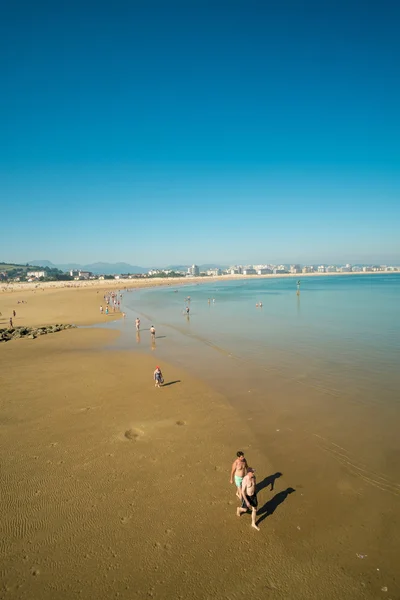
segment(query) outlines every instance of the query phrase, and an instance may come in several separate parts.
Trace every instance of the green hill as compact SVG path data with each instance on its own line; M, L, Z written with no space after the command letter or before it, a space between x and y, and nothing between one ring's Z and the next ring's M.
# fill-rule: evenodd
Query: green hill
M21 271L26 273L29 269L29 271L34 270L42 270L42 268L38 266L34 266L26 264L25 265L19 264L0 262L0 272L7 272L11 270L17 269Z
M47 274L41 280L68 280L72 278L56 268L43 267L26 264L25 265L12 263L0 262L0 279L5 280L14 280L18 278L22 280L26 279L28 271L43 271Z

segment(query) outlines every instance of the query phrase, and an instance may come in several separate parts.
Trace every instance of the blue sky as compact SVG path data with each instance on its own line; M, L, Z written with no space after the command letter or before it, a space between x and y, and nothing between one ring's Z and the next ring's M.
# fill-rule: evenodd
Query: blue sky
M252 2L232 1L73 3L62 7L40 2L10 4L4 8L0 25L0 199L3 224L0 239L0 260L24 261L41 258L57 262L124 261L145 266L197 262L400 262L399 220L400 216L400 43L398 34L399 2Z

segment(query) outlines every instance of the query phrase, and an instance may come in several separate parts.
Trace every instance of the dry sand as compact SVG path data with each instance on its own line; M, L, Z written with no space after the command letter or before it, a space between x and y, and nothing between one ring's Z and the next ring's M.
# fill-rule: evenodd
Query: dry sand
M262 443L223 396L172 365L162 364L167 386L155 390L152 380L154 357L131 352L103 351L118 333L95 329L70 330L32 340L16 340L0 345L1 382L0 421L1 599L48 599L171 598L200 599L223 598L322 599L397 598L391 581L364 560L346 556L347 527L339 534L341 550L331 556L326 550L326 539L331 534L329 514L318 514L318 498L313 498L313 510L307 513L312 496L297 483L295 470L290 467L290 453L311 461L310 448L302 439L294 440L279 465L268 462L268 439ZM272 514L261 522L259 533L250 528L250 516L235 517L236 501L233 486L229 486L229 469L235 453L241 447L257 470L259 483L285 465L284 475L276 480L273 492L265 484L259 494L259 504ZM79 322L98 310L97 294L69 291L44 293L28 304L33 313L20 315L29 324L41 323L40 311L51 319ZM314 461L315 476L329 484L328 473L319 473ZM356 510L357 497L351 496L352 510ZM297 490L289 495L286 491L291 485ZM389 584L389 594L380 590Z
M118 312L113 313L111 309L108 316L100 314L100 304L105 309L106 305L104 299L105 292L108 288L95 289L83 287L76 288L47 288L34 290L28 289L23 292L11 292L0 294L0 327L8 326L13 309L16 311L16 316L13 320L13 326L37 326L60 323L64 324L69 323L79 325L95 324L121 318L122 314ZM26 302L18 304L22 299Z

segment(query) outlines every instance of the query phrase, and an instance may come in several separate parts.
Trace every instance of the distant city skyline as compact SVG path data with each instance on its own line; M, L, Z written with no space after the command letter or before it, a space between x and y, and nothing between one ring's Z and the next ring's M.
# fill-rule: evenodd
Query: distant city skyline
M115 279L119 280L151 278L179 278L183 277L196 278L223 276L267 276L294 275L298 276L307 275L338 274L383 273L400 273L400 265L330 265L270 264L237 265L225 266L199 265L193 264L189 266L183 265L148 269L123 263L110 264L100 263L79 267L78 266L56 265L47 261L32 261L35 265L21 265L0 263L0 282L7 285L14 282L56 281L105 280Z
M22 263L37 256L58 263L125 262L145 266L180 264L190 257L189 263L251 264L256 262L391 263L400 262L400 152L400 80L397 75L400 58L400 4L388 0L367 4L352 0L345 4L287 0L282 3L196 3L166 2L124 4L124 10L100 0L92 7L23 2L5 5L0 24L0 46L7 59L1 68L0 127L0 195L3 223L0 239L0 257Z

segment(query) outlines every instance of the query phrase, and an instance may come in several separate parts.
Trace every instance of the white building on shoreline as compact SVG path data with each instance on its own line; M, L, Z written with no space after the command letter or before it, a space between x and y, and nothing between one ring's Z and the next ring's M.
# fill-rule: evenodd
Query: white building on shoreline
M33 271L27 272L27 277L30 278L36 278L38 279L42 277L46 277L46 271L42 270L44 271Z
M194 264L192 266L188 268L188 272L186 273L190 276L197 277L200 275L200 270L198 266Z

